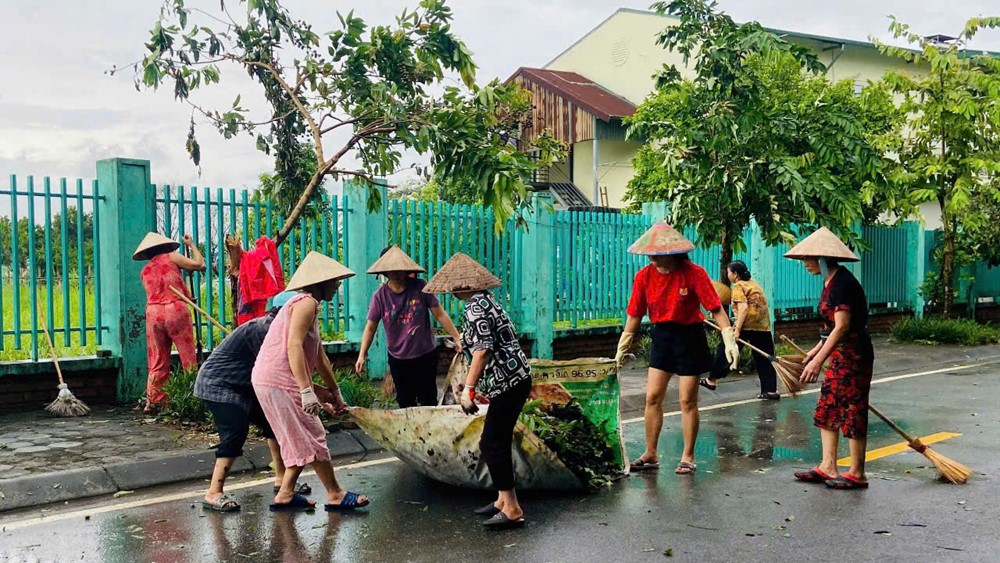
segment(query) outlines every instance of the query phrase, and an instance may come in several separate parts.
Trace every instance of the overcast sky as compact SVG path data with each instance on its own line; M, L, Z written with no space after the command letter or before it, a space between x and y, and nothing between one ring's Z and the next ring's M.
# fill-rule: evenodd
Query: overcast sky
M144 41L161 5L158 0L1 0L0 21L6 22L0 40L2 79L0 83L0 173L5 177L11 173L93 178L95 160L118 156L152 160L153 181L159 183L228 187L255 186L257 174L272 169L271 159L256 151L248 138L225 141L206 126L201 129L202 161L201 179L183 148L190 109L174 101L170 92L135 92L130 71L109 78L104 71L114 65L128 64L142 57ZM455 30L475 53L481 83L495 76L506 78L519 66L542 66L620 7L646 8L650 2L597 0L449 0L455 14ZM862 40L872 35L886 37L887 14L895 14L922 34L956 34L970 15L1000 15L1000 5L994 0L839 0L720 0L719 5L739 21L757 20L769 27ZM352 10L370 22L389 23L402 8L416 6L417 0L285 0L294 15L312 21L317 32L336 28L336 10ZM239 79L207 99L228 103L243 86L243 101L261 97ZM1000 32L983 32L975 48L1000 51ZM189 0L189 5L218 6L217 0Z

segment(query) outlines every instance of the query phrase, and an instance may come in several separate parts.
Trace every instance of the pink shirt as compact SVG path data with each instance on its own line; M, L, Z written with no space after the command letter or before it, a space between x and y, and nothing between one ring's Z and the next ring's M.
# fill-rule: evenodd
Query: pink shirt
M302 301L314 307L319 305L310 295L302 293L294 297L285 304L278 313L267 332L252 370L251 381L253 385L272 387L297 392L301 389L294 378L289 362L287 346L292 305ZM305 359L310 376L320 362L320 354L323 353L317 321L307 333L304 342Z

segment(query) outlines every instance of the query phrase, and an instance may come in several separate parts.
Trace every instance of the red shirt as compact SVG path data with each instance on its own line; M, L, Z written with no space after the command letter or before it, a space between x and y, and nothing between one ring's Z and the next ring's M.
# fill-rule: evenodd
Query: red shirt
M183 293L188 294L180 269L171 259L170 253L162 253L151 258L141 271L141 280L147 295L147 304L168 304L181 300L178 296L169 290L169 286L175 287Z
M652 263L639 271L635 277L632 294L627 310L628 316L641 318L648 313L651 322L657 323L671 322L686 325L701 323L704 319L701 308L712 311L722 307L721 302L706 271L696 264L686 261L673 271L667 274L660 273Z

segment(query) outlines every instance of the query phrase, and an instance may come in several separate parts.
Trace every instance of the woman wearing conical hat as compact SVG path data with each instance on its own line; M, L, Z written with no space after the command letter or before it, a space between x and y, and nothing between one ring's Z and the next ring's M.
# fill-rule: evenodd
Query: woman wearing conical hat
M170 357L171 345L176 346L183 369L195 368L197 363L192 319L188 306L169 288L174 287L187 293L181 271L204 271L205 261L190 236L183 236L184 245L189 249L190 258L175 252L181 244L157 233L151 232L146 235L137 248L133 256L135 261L148 261L141 271L141 280L147 295L146 320L147 351L149 368L146 393L147 399L144 414L155 414L168 401L163 389L170 375Z
M820 397L814 412L814 425L820 428L822 443L822 462L812 470L795 473L796 480L824 484L833 489L868 488L864 465L867 438L868 402L873 370L874 354L871 340L867 331L868 307L865 292L856 277L840 263L860 260L837 236L824 227L810 235L786 253L785 257L802 261L810 274L823 276L823 288L818 309L823 321L820 341L805 357L806 366L800 379L805 382L816 382L826 360L830 361L823 380ZM838 475L836 464L840 433L848 439L851 463L848 471Z
M383 250L379 259L369 268L368 273L385 275L386 281L372 296L355 370L360 374L364 369L366 358L380 322L384 326L388 351L388 361L399 407L404 408L420 405L433 406L437 404L437 384L436 379L438 363L437 343L431 324L431 314L453 339L457 347L457 352L461 352L460 338L451 319L433 294L423 293L426 282L413 274L426 272L396 245Z
M258 400L279 445L285 468L281 485L270 506L271 511L309 510L317 504L296 491L295 485L305 465L311 465L326 490L325 511L349 510L369 505L367 498L342 488L337 482L326 440L326 431L318 416L321 409L337 415L347 408L340 394L329 359L322 345L317 318L319 302L333 300L342 280L354 276L353 272L333 259L314 251L306 256L287 285L286 290L299 292L282 306L269 327L252 370L251 381ZM311 379L313 371L318 373L329 391L329 401L321 403Z
M512 454L513 430L531 390L531 372L527 358L521 348L513 322L488 290L501 286L501 281L469 256L458 252L434 276L423 290L428 293L451 293L465 302L462 344L467 357L471 355L471 362L460 400L461 407L468 414L479 412L474 400L477 389L490 400L485 418L480 444L481 456L488 468L492 482L498 493L495 501L474 511L478 515L490 517L482 523L488 529L504 529L524 526L524 512L518 501L515 489Z
M616 360L620 366L630 348L644 316L648 315L653 325L646 393L645 422L646 449L630 466L632 472L659 468L657 445L663 422L663 402L669 380L674 374L679 376L678 391L682 414L683 453L674 473L682 475L692 475L696 469L694 453L699 423L698 402L699 379L711 370L713 362L706 335L701 307L711 312L717 324L721 327L726 356L733 368L739 356L733 331L714 285L705 270L689 261L688 253L696 247L666 221L653 226L629 248L629 252L649 256L650 264L637 273L627 311L627 321L619 343Z

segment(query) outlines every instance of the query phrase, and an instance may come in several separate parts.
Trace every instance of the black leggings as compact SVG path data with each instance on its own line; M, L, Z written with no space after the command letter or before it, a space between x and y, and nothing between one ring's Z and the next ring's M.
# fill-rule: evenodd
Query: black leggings
M775 393L777 389L776 372L769 360L756 352L751 351L760 383L761 393ZM769 331L744 330L739 334L741 339L769 354L773 355L775 350L772 336ZM717 349L714 365L711 373L712 379L723 379L729 374L729 363L726 358L724 343L720 343ZM737 344L741 353L745 346Z
M424 406L437 406L437 383L436 379L438 362L438 353L436 349L427 354L413 359L398 359L389 355L388 362L395 389L397 402L400 408L405 408L419 405Z
M252 411L248 414L241 406L234 404L204 400L205 404L212 414L217 426L220 442L216 451L216 458L235 458L243 455L243 447L247 438L251 422L260 429L262 435L268 439L274 439L274 434L259 404L255 400Z
M531 380L527 378L524 382L496 397L490 398L490 404L486 415L480 443L481 455L489 470L494 487L500 491L514 490L514 478L512 454L513 433L516 423L531 390Z

